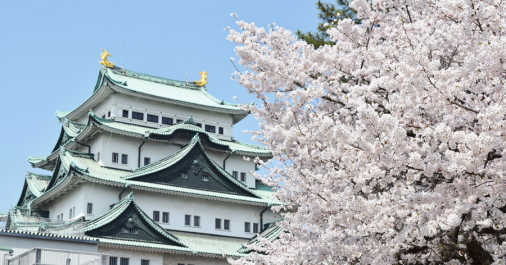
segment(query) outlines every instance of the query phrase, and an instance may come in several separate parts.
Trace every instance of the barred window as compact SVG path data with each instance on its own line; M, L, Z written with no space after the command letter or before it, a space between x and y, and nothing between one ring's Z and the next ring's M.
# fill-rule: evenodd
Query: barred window
M180 178L187 179L188 177L187 172L181 172L180 176L182 177Z
M143 113L136 112L132 112L132 119L143 120Z
M171 125L173 124L173 120L172 118L162 117L162 124Z
M144 159L144 165L149 165L150 163L150 158L146 157Z
M127 118L129 117L129 111L127 110L123 110L122 113L122 117Z
M121 227L121 233L132 234L138 234L138 229L137 227L129 228L125 227Z
M244 182L246 181L246 173L242 172L241 173L241 179L240 180Z
M223 127L219 127L219 134L222 135L224 134L224 130Z
M148 114L147 117L147 121L155 123L159 123L158 122L159 117L155 115L152 115Z
M149 260L141 260L141 265L149 265L149 263L150 265Z
M221 229L221 219L217 218L215 220L215 228L217 229Z
M169 213L167 212L163 212L162 217L162 222L167 223L169 223Z
M157 222L159 221L159 217L160 213L159 211L153 211L153 220Z
M230 220L224 220L224 229L226 230L230 230Z
M209 181L209 177L206 175L202 175L202 181L207 182Z
M199 227L200 225L200 216L194 216L194 226Z
M213 133L215 133L216 129L216 127L211 125L205 125L205 131Z
M119 161L119 154L117 153L112 153L112 162L114 163L118 163Z
M87 214L92 214L93 210L93 204L91 203L87 203Z
M253 223L253 233L258 233L259 231L259 224L257 223Z
M191 215L185 215L185 225L189 225L187 226L191 225Z
M245 222L245 232L250 232L251 231L250 228L251 225L250 222Z
M238 179L238 172L237 171L233 171L233 175L232 173L234 179Z
M118 257L110 257L109 260L109 265L119 265L117 264L118 262Z
M120 258L120 265L129 265L129 258Z
M121 163L124 164L128 164L128 155L126 154L122 154L122 158Z

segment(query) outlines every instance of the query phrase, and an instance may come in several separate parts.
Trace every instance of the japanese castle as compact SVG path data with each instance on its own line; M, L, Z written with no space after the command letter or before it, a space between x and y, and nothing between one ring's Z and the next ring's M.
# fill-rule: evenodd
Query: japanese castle
M61 124L61 132L53 149L43 156L29 157L28 161L33 167L48 170L47 174L27 173L19 200L4 217L5 227L0 230L0 252L2 259L1 264L89 264L134 265L172 264L176 265L228 264L227 259L249 255L248 244L258 242L257 235L273 240L280 231L275 222L279 219L269 207L280 203L272 196L271 189L255 179L251 173L257 169L254 158L271 159L271 152L266 148L237 141L233 139L233 126L248 115L240 106L219 100L210 95L205 87L207 72L202 72L202 81L184 82L147 75L116 67L103 56L97 81L89 98L72 111L57 111L55 115ZM22 263L31 256L33 263Z

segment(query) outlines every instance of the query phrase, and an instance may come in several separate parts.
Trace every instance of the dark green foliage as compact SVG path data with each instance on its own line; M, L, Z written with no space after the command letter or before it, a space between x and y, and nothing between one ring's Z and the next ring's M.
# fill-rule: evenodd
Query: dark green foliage
M313 44L315 49L326 44L332 45L336 42L331 41L326 31L331 27L335 27L339 22L344 19L349 18L355 21L355 23L359 24L360 20L356 18L356 11L349 6L351 1L345 0L336 0L336 4L323 3L319 0L316 4L317 8L319 12L318 16L321 21L318 25L316 32L302 32L299 30L295 33L299 38L305 41L310 44Z

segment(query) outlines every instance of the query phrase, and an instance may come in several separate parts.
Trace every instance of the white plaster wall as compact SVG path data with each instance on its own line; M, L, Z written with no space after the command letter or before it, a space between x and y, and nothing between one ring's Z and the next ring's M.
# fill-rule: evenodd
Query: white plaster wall
M118 202L119 200L119 195L123 189L122 187L118 187L106 185L95 183L83 183L81 189L85 192L81 203L83 207L86 219L91 220L97 218L106 213L110 210L110 206ZM92 214L88 214L86 211L87 203L92 203L93 207ZM128 194L130 191L125 191L124 195Z
M150 260L149 265L159 265L164 264L164 254L159 252L146 251L142 251L133 249L126 249L114 248L99 246L97 252L109 255L111 257L118 257L118 264L120 264L120 259L121 257L130 259L129 262L130 265L140 265L142 260Z
M226 162L226 171L232 174L234 170L238 172L238 179L240 182L240 174L241 172L246 173L246 179L245 183L248 187L253 188L255 188L255 180L254 176L249 172L255 172L255 167L254 158L250 157L250 161L244 160L242 155L232 155Z
M218 265L229 264L226 258L218 258L202 257L190 255L185 255L167 253L163 255L163 265L176 265L180 264L191 265Z
M253 223L260 223L260 212L266 207L241 204L212 200L165 194L134 190L134 194L137 203L145 213L151 217L153 216L153 211L160 211L160 225L167 229L212 234L245 238L250 238L254 236L252 229ZM192 216L192 226L185 226L184 219L187 214ZM169 223L162 223L162 212L169 212ZM222 229L215 229L215 218L222 218ZM244 222L251 222L251 232L247 234L244 230ZM200 216L200 227L193 226L193 216ZM223 219L230 220L230 230L223 230Z
M74 217L78 216L84 212L83 201L85 190L82 185L78 185L77 187L71 190L59 197L48 205L48 209L50 212L49 218L56 220L58 215L63 214L63 220L69 220L69 210L75 206L75 212Z
M216 126L216 131L215 136L221 139L231 139L233 130L233 123L231 115L207 111L169 104L129 96L121 94L114 94L112 102L108 102L105 104L112 104L109 109L114 109L114 114L117 118L115 120L129 123L156 128L165 127L169 125L162 125L162 117L173 118L175 124L177 119L185 120L191 116L198 123L202 123L203 129L206 124ZM144 113L144 120L142 121L134 119L131 119L131 112L134 111ZM147 119L147 114L156 115L160 117L158 123L148 122ZM123 110L129 110L129 118L123 118L122 115ZM218 135L218 127L224 128L224 135ZM101 107L97 106L98 109L106 111L108 108Z

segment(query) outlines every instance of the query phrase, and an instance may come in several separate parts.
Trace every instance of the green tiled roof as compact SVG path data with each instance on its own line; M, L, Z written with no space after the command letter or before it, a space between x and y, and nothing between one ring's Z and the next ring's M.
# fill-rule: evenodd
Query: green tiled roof
M162 235L174 242L184 245L175 237L170 234L161 227L145 214L137 205L134 197L132 192L123 199L120 202L116 203L112 209L103 215L87 223L85 230L87 232L99 228L108 224L114 220L119 216L131 205L135 208L143 219L154 229Z
M110 94L115 92L157 100L163 101L171 104L183 106L191 108L224 113L232 115L234 124L246 117L249 113L241 109L241 104L234 104L225 102L217 99L210 95L205 87L197 87L191 81L187 87L185 82L177 81L160 77L156 77L127 70L123 74L123 69L116 68L112 69L105 67L101 67L96 85L92 95L83 103L73 111L67 112L57 111L55 114L60 120L65 117L73 117L72 119L82 115L85 107L93 108L95 99L103 100L108 95L103 95L102 91ZM109 82L108 91L104 91L104 83ZM77 114L77 116L72 115Z
M273 223L271 224L270 224L268 228L263 231L260 235L253 238L242 247L239 251L239 253L248 253L251 251L247 246L249 245L256 244L260 243L258 237L267 239L268 240L272 242L273 241L278 238L279 234L283 231L279 226Z
M192 251L191 249L184 247L175 246L171 245L152 242L138 241L134 240L130 240L110 238L109 238L88 237L88 238L99 241L99 242L103 244L120 245L124 246L137 247L153 249L161 250L176 251L188 252L191 253Z
M44 189L47 187L50 181L51 177L50 175L44 175L31 172L27 172L26 180L28 187L32 193L33 194L37 197L38 197L43 194Z
M180 239L181 242L188 246L191 250L200 254L207 254L232 256L236 257L241 256L245 255L240 253L237 251L243 247L241 246L249 241L246 239L237 238L233 237L217 236L195 233L183 232L181 231L167 230L172 234Z

